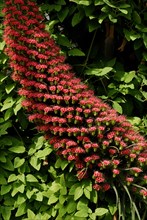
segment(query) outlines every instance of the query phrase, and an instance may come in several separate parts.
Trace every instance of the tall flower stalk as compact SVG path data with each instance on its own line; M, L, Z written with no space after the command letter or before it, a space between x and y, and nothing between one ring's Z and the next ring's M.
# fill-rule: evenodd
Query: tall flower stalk
M37 4L32 0L5 0L6 7L4 9L5 17L4 26L5 24L4 38L7 46L5 50L10 60L10 65L13 70L12 78L20 83L21 87L18 92L24 99L22 103L28 114L29 120L35 123L38 131L43 131L46 137L54 147L55 151L63 158L74 163L78 179L89 178L93 181L93 188L97 190L107 191L112 187L114 183L121 187L121 183L129 187L145 199L147 198L147 191L146 187L147 183L147 143L143 137L134 130L132 126L123 115L119 115L115 110L94 95L93 91L89 89L87 85L83 84L80 79L76 77L72 70L71 66L65 63L65 57L61 54L60 49L51 38L49 33L45 31L44 18L40 13Z

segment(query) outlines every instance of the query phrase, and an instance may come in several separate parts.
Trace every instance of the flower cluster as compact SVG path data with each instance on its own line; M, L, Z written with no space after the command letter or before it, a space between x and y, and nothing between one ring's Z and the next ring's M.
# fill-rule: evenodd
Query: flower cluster
M120 179L125 184L129 186L137 185L141 185L140 195L147 198L147 189L145 188L147 181L147 175L144 174L147 169L147 144L143 137L135 131L127 120L125 116L120 115L113 109L100 99L96 97L92 91L76 77L72 71L71 66L65 63L65 57L61 55L60 49L51 38L49 33L45 31L45 26L42 22L43 19L36 4L33 0L6 0L6 6L4 10L5 16L4 26L5 24L4 38L7 46L6 51L10 59L10 65L13 70L12 78L21 84L21 88L18 93L25 98L22 103L29 115L29 120L36 123L38 131L43 131L56 150L57 154L69 161L74 161L78 179L89 178L93 179L93 189L105 191L110 189L113 182L119 184Z

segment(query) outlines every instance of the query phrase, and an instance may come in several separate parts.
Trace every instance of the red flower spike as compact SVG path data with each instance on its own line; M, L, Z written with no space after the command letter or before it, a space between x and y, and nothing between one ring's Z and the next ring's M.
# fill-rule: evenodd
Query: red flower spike
M96 191L98 191L102 189L102 188L103 187L98 184L94 184L93 187Z
M134 177L126 177L127 186L128 185L129 185L134 181Z
M138 192L146 199L146 191L145 186L146 182L146 177L145 173L147 164L147 143L143 137L134 130L132 126L123 115L118 115L118 113L100 99L94 96L94 92L88 88L88 86L82 83L80 79L76 77L72 70L71 66L65 63L65 57L61 56L60 49L50 37L50 34L45 30L45 26L42 21L44 19L40 13L37 4L32 0L5 0L6 6L4 10L5 16L4 26L5 24L4 37L7 46L6 51L10 59L10 65L13 70L12 78L20 83L22 87L19 91L19 95L24 97L22 104L26 109L30 120L36 123L37 131L43 131L46 139L50 139L50 143L54 146L57 155L69 161L74 161L78 179L89 178L93 181L93 188L98 191L106 191L110 189L110 183L113 183L113 177L118 184L120 180L130 185L133 183L140 184L145 190Z
M102 185L103 190L106 191L110 189L111 188L110 184L106 183Z

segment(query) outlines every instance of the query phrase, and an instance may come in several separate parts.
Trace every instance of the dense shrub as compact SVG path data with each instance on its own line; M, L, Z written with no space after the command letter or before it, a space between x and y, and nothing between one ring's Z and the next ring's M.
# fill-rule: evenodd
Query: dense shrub
M80 205L70 205L74 208L71 215L67 215L67 206L60 201L55 209L59 209L59 213L45 212L48 214L46 218L54 217L58 215L59 219L74 216L79 219L89 217L94 220L98 216L102 216L106 214L106 219L111 218L107 208L107 197L104 204L105 208L98 209L87 200L92 198L94 203L97 203L96 195L96 191L92 190L92 175L95 181L94 188L98 190L100 189L107 190L112 187L116 194L117 202L119 202L118 193L121 193L121 188L129 195L131 205L140 219L139 215L128 190L129 186L133 184L135 192L140 192L145 200L146 194L146 189L144 188L146 184L146 154L144 151L146 144L143 138L133 130L131 124L127 122L125 116L120 116L106 104L94 96L92 91L87 88L71 71L71 67L64 63L64 57L60 54L59 49L51 39L48 33L44 31L44 25L38 21L44 18L37 13L39 11L33 2L29 1L27 5L12 6L7 2L9 6L5 9L6 17L5 23L6 27L4 36L8 46L7 51L11 61L11 67L14 68L13 79L17 80L23 85L23 89L19 89L19 94L26 97L23 103L30 115L29 119L34 121L37 125L39 130L43 130L47 133L46 138L56 137L50 141L58 151L58 154L61 154L70 161L74 159L77 170L79 179L91 178L75 184L73 191L74 200L76 201L80 198ZM46 156L53 151L46 142L47 149L42 155L39 150L37 158L33 155L30 164L36 169L41 171L42 167L39 161L44 160L43 165L49 165ZM51 161L55 166L64 169L69 163L59 158L56 163L55 160ZM53 202L48 202L50 205L58 201L60 185L53 193ZM116 213L116 207L113 202L109 200L109 210L112 215ZM32 171L28 169L26 173L32 173L26 175L27 182L36 182L33 178ZM19 212L16 216L26 214L25 203ZM112 70L111 66L102 69L105 74ZM16 157L17 161L20 166L26 161ZM119 206L119 216L124 217L124 213ZM65 201L68 203L68 198L66 189L64 188L66 197ZM34 218L33 213L28 210L28 215L33 216L28 218ZM57 182L61 182L58 177L53 175ZM71 186L66 178L67 188ZM9 91L13 90L15 86L9 87ZM70 168L75 175L73 169L73 163ZM21 4L23 1L14 2ZM18 14L23 20L18 19ZM131 218L134 219L134 211ZM107 195L102 192L101 196ZM32 7L30 12L28 7ZM110 195L113 191L109 190ZM75 177L73 181L77 182ZM47 72L50 74L48 78ZM15 14L14 18L12 13ZM26 22L28 27L25 26ZM6 186L6 189L10 187Z

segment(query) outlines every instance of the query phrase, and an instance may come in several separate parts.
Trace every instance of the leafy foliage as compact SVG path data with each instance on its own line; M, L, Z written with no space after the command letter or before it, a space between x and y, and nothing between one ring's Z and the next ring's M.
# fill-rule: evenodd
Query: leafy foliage
M139 204L141 216L140 219L146 220L146 206L142 205L136 198L135 203L129 194L130 202L128 199L128 191L123 195L119 195L116 188L110 194L101 194L92 189L92 182L85 180L79 183L75 176L72 165L56 156L53 151L52 147L44 139L42 134L38 134L34 128L28 121L20 105L21 99L17 94L18 86L10 78L11 71L7 65L7 58L3 53L4 43L2 40L0 50L0 65L1 69L0 80L0 101L1 105L0 116L0 185L1 188L0 195L1 206L0 209L0 219L8 220L11 219L43 219L72 220L97 219L111 219L117 214L122 219L135 219L136 206L133 204ZM105 100L109 101L117 110L130 116L130 121L144 134L146 134L146 114L145 110L146 96L146 37L146 18L145 13L146 7L143 11L144 3L137 1L130 1L126 5L126 1L101 1L97 0L93 1L70 1L58 0L51 3L47 1L41 5L42 11L49 13L51 20L47 21L46 29L51 31L55 39L62 46L64 54L67 54L68 61L75 65L75 69L84 79L88 81L95 90L98 95ZM126 69L127 68L123 61L118 59L118 56L107 61L100 49L100 44L98 34L103 37L105 18L116 24L117 38L122 37L119 31L122 28L123 20L127 20L125 28L129 31L123 31L128 41L135 49L135 55L139 49L140 56L139 61L143 58L145 61L132 68ZM80 41L77 37L83 21L87 23L86 28L87 44ZM84 39L84 32L80 31L81 38ZM134 21L132 27L129 27L132 22L132 17ZM93 72L97 74L88 74ZM114 195L114 191L116 196L116 201Z

